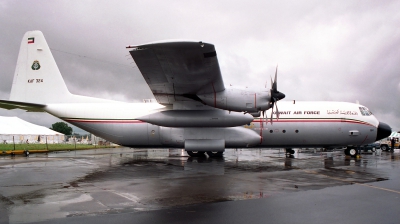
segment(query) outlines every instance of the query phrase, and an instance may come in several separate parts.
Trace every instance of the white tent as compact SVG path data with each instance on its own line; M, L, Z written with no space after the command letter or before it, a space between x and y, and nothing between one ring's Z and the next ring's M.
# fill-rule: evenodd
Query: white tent
M14 138L15 143L46 143L46 139L48 143L60 143L64 141L64 134L54 131L46 127L33 124L23 120L17 117L8 117L0 116L0 143L12 143Z

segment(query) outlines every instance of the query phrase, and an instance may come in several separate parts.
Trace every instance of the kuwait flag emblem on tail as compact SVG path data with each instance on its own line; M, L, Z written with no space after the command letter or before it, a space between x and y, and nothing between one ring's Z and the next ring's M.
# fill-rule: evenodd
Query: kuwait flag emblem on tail
M34 43L34 37L30 37L32 38L28 38L28 44Z

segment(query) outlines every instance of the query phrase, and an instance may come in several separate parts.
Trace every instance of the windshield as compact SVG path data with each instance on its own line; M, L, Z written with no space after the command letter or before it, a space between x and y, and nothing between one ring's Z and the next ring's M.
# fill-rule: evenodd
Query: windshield
M369 111L369 109L365 107L364 107L359 107L360 111L363 116L369 116L373 114Z

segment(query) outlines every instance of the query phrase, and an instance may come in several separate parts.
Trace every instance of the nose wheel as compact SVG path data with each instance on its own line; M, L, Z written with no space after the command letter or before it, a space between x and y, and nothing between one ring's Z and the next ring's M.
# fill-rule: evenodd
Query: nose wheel
M347 147L344 152L346 153L344 154L352 157L354 157L358 155L358 150L355 148L351 147Z
M288 154L292 155L296 152L291 148L286 148L285 151L286 154Z

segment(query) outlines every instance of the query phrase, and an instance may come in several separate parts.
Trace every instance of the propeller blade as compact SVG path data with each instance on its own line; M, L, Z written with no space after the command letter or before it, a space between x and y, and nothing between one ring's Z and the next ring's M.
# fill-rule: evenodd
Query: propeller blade
M272 90L274 93L278 92L277 89L277 71L278 67L277 65L275 75L275 79L272 84ZM272 82L272 77L271 80Z
M272 125L273 123L273 113L274 103L273 101L271 108L272 108L271 113L271 118L270 119Z
M272 77L270 77L271 81L271 92L273 88L273 82Z
M267 109L271 108L271 114L270 118L269 118L268 117L266 110L261 112L263 112L263 118L265 118L266 125L267 123L268 125L268 119L272 122L270 123L273 124L273 119L274 105L275 103L276 110L276 114L278 120L279 118L279 112L278 107L276 103L280 100L284 98L285 98L285 94L282 93L277 90L277 76L278 64L276 67L275 76L273 80L271 76L270 75L271 83L270 96L269 104L269 108ZM267 81L265 84L265 89L267 85ZM267 101L269 100L267 99L266 99Z
M264 120L263 120L265 116L265 111L262 111L262 118L260 123L261 129L261 134L263 129L264 124Z
M263 120L265 116L265 111L262 111L261 114L261 123L260 121L261 125L262 125L264 121Z
M276 115L278 121L280 115L279 112L277 104L277 100L275 103L276 108L276 112L277 116Z
M266 126L268 123L268 117L266 113L266 109L264 112L263 110L265 121Z

